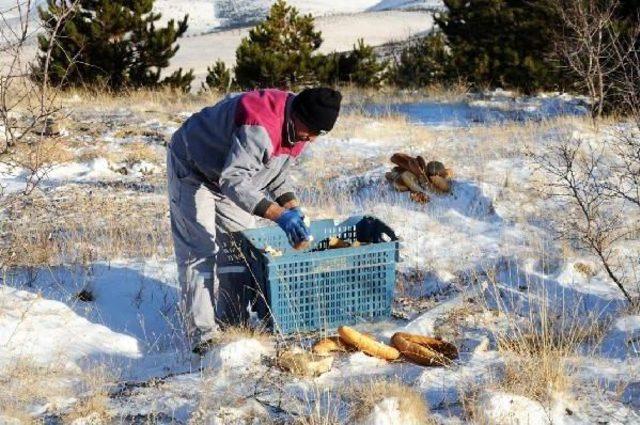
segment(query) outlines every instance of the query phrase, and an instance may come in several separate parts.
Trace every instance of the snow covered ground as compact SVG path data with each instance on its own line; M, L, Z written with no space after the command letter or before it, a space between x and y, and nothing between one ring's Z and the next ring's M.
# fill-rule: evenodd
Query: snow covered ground
M4 273L0 288L0 388L14 388L0 397L0 423L31 415L85 423L93 412L106 423L166 423L263 424L271 420L292 423L317 415L332 423L355 423L349 412L355 402L348 387L389 380L408 386L429 407L429 421L453 424L465 422L508 424L640 423L640 319L589 255L565 248L550 230L552 218L562 213L555 201L537 193L527 147L552 144L555 136L568 133L592 137L582 99L555 94L523 99L500 91L453 102L430 100L384 106L367 104L363 115L355 105L347 106L335 130L312 145L291 172L310 216L341 219L361 212L376 215L397 231L402 243L393 319L357 326L385 341L397 330L444 337L459 346L460 358L449 367L426 368L404 362L388 363L357 352L336 356L332 369L316 379L291 376L274 365L275 354L287 344L308 347L314 336L287 339L244 332L228 335L202 362L190 356L182 330L176 273L168 245L162 144L189 114L203 105L167 108L129 103L125 106L70 105L72 112L62 141L73 154L72 160L51 167L38 200L46 205L33 220L48 223L49 217L63 217L65 201L86 193L87 212L70 220L90 220L103 213L102 196L123 200L113 221L134 232L131 243L148 238L149 255L99 255L121 237L112 223L86 243L91 247L73 264L24 267ZM499 344L543 315L552 316L557 325L586 326L590 335L571 356L558 358L566 363L568 379L546 399L540 399L512 383L514 370L526 361ZM433 195L427 205L413 204L405 193L394 192L384 180L391 154L400 151L442 161L456 171L451 195ZM356 421L369 424L414 424L396 393L373 402L369 415ZM57 222L43 243L70 256L85 245L76 244L67 222ZM14 390L17 382L28 382L28 372L15 371L46 371L36 377L59 391L32 393ZM19 190L26 177L26 169L3 169L0 182L8 192ZM91 412L77 407L99 393L104 396ZM4 212L17 221L33 205ZM100 375L100 385L89 385L86 377ZM137 230L124 225L129 219L138 220ZM531 386L540 379L531 372ZM639 245L630 240L629 250Z

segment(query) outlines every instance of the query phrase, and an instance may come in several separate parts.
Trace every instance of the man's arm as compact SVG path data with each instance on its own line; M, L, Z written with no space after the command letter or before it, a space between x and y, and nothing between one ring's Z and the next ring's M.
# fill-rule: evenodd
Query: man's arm
M285 212L286 207L280 206L276 203L272 202L266 210L263 216L265 218L270 220L275 221Z
M289 170L289 162L293 159L290 159L282 168L278 174L269 184L266 188L279 205L287 209L291 209L300 205L296 197L292 186L289 181L288 168Z
M266 198L264 193L257 188L253 181L253 177L263 169L265 158L268 154L268 148L270 141L267 131L262 126L254 126L247 125L239 127L234 133L232 145L220 177L220 186L222 193L247 212L273 220L277 219L284 211L282 207Z

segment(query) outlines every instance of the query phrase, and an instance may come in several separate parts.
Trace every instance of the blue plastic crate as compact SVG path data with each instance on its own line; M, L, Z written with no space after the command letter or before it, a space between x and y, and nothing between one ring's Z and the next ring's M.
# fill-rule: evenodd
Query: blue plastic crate
M254 276L265 293L269 312L275 330L284 333L330 329L346 324L383 319L390 316L395 284L396 266L398 259L398 244L394 234L391 240L384 240L359 246L329 250L325 249L329 237L336 236L350 242L364 239L379 238L380 226L369 226L373 221L386 227L382 222L372 217L357 216L338 224L331 220L318 220L311 223L310 229L314 239L309 249L297 252L289 244L285 234L279 227L267 227L242 231L245 240L241 247ZM283 252L283 256L273 256L264 252L266 245Z

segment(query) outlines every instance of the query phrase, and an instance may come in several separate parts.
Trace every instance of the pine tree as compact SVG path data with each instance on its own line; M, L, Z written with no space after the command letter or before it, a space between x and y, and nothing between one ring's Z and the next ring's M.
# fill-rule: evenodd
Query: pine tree
M363 39L359 39L351 51L340 53L335 52L318 58L318 62L316 67L319 80L324 83L329 84L351 83L359 87L378 87L382 84L384 77L384 72L387 66L387 62L379 61L372 46L365 44Z
M553 52L553 37L554 26L558 21L551 8L545 6L543 2L532 2L528 0L444 0L447 12L436 18L436 22L445 34L452 53L452 64L460 74L476 85L522 89L526 92L532 92L542 88L552 88L560 76L550 60Z
M213 66L214 67L207 67L207 74L205 81L202 85L203 89L209 88L207 89L218 91L224 93L230 90L234 82L231 75L231 71L222 60L217 60Z
M315 75L314 68L315 61L314 53L320 46L322 42L321 33L314 30L314 18L310 15L300 16L295 8L287 5L284 0L278 0L271 8L266 20L250 30L248 37L244 38L236 51L236 65L234 70L236 81L241 88L246 89L270 87L293 88L312 81Z
M347 69L345 79L351 83L359 87L377 87L381 85L383 78L383 73L388 63L379 61L372 47L365 44L363 39L359 39L357 43L353 48L345 57L343 65L343 69Z
M187 31L187 15L178 24L172 20L164 28L156 28L155 22L162 18L160 14L152 12L153 0L79 0L74 11L60 25L60 30L52 51L52 65L47 71L49 79L57 84L67 86L100 86L115 90L131 87L146 87L162 85L188 90L193 79L193 71L183 73L182 68L161 80L160 75L178 49L174 42ZM38 37L40 51L39 64L35 70L36 76L44 74L44 57L51 43L51 36L67 3L56 0L47 0L47 7L39 7L39 13L45 32Z
M445 38L441 31L435 31L426 36L412 43L401 51L399 57L390 72L389 79L395 84L401 87L424 87L432 84L443 83L450 80L454 77L451 67L451 56L447 48Z
M620 0L618 16L618 18L636 22L640 21L640 0Z

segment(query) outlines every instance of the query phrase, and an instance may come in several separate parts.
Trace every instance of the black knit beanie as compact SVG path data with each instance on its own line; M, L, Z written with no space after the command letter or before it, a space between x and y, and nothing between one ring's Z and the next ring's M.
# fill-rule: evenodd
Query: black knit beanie
M333 127L337 119L340 109L340 105L342 97L339 92L330 88L321 87L304 90L294 97L292 105L292 109L294 113L309 129L315 133L319 133L322 131L330 131Z

